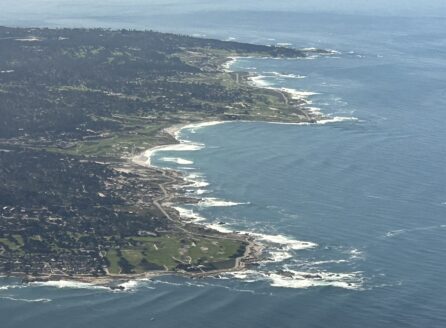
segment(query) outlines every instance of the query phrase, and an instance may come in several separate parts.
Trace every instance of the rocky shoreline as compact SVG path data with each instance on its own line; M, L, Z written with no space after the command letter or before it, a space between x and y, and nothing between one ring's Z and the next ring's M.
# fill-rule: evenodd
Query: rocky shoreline
M188 203L196 203L200 201L199 197L186 196L178 186L187 185L184 175L180 172L175 170L153 167L150 163L150 157L153 152L170 145L180 144L182 142L177 139L179 131L187 126L194 125L204 125L215 124L215 121L209 122L213 118L209 118L205 121L201 120L197 122L188 121L167 127L162 132L169 137L162 139L167 141L145 151L139 155L128 158L122 163L118 163L117 169L131 171L137 170L141 172L145 167L149 167L168 179L168 182L159 184L164 193L163 197L153 200L154 205L160 209L161 213L175 225L184 232L195 234L194 230L203 229L203 225L182 219L178 211L173 206L177 204ZM60 281L69 280L120 289L119 283L130 280L147 279L165 275L174 275L197 278L212 276L245 269L261 260L265 245L253 236L245 233L223 233L212 229L204 225L207 235L216 238L237 240L246 243L244 254L234 259L234 266L230 268L197 272L177 271L148 271L143 273L127 274L112 274L108 272L105 276L73 275L54 274L46 276L39 276L21 275L24 282ZM304 108L305 102L295 98L292 93L283 90L270 90L274 92L279 93L286 103L292 105L298 111L303 113L295 124L304 123L314 123L323 117L318 113L306 112ZM238 72L230 72L235 75L236 82L261 89L265 88L253 86L250 82L254 76L250 75L240 77ZM221 58L217 61L221 72L228 69L227 62L234 59L230 58ZM219 121L216 123L223 123L226 121ZM280 119L276 122L281 123Z

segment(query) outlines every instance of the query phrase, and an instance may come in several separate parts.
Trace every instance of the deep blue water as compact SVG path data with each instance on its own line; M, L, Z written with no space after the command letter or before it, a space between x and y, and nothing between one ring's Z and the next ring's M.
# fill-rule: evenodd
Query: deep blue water
M180 169L195 180L210 183L200 188L203 196L243 204L223 207L185 207L204 217L208 223L226 222L222 227L282 238L280 244L272 244L266 249L271 260L244 274L199 280L166 277L137 284L127 292L114 293L101 289L40 286L24 287L4 278L0 290L0 315L2 327L195 327L446 327L446 128L446 22L432 18L388 18L286 13L222 12L179 14L169 21L155 20L153 24L163 30L180 31L261 43L289 42L298 47L322 47L339 51L336 55L305 60L240 59L232 66L232 70L248 70L264 76L264 81L270 85L318 93L308 99L326 114L357 119L332 124L303 126L240 122L183 130L180 138L205 145L200 151L158 152L153 159L153 164ZM87 23L98 26L105 21L119 24L119 17L108 17ZM166 161L165 157L186 159L194 164L181 165ZM277 275L278 268L294 273L294 279ZM135 17L131 24L144 28L149 24ZM280 76L271 72L306 76L300 79Z

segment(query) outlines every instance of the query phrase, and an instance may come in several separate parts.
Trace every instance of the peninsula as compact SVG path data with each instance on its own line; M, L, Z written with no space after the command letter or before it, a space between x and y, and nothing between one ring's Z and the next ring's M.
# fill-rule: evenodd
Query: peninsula
M235 233L223 234L180 218L178 213L170 204L191 201L176 186L186 183L178 172L139 165L130 159L149 148L178 142L165 129L172 126L219 120L237 120L291 122L315 122L317 114L307 111L303 101L284 91L253 87L249 82L250 76L245 72L230 72L224 69L229 58L239 56L302 58L312 53L289 48L229 42L147 31L92 29L32 29L0 27L0 275L22 276L27 280L52 279L74 279L94 282L171 273L198 276L245 268L261 254L261 246L250 236Z

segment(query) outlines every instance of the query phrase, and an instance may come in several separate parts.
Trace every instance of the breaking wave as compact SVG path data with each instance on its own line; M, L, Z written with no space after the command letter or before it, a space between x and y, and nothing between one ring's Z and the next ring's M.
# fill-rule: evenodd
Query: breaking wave
M92 283L80 282L65 280L60 280L56 281L34 282L30 283L31 286L46 287L62 288L81 289L85 289L106 290L110 290L109 287L104 286L96 285Z
M270 272L250 270L230 273L226 274L232 277L243 281L249 283L265 282L274 287L301 289L304 289L312 287L332 287L356 290L362 290L363 280L362 273L360 272L341 273L322 271L311 272L299 271L286 268L287 269Z
M224 207L242 205L247 205L250 203L248 202L237 202L224 200L212 197L207 197L209 198L202 198L198 204L199 207Z
M30 303L47 303L52 301L52 299L45 298L31 299L21 298L17 298L10 296L0 296L0 299L4 299L12 301L16 301Z
M192 161L181 158L173 157L164 157L159 160L166 162L172 162L177 164L186 165L190 165L195 163Z

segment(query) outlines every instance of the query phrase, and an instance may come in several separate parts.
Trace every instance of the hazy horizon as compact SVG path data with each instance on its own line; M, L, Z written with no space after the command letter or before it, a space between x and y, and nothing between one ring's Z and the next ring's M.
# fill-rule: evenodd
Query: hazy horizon
M296 2L287 0L278 0L273 3L265 0L255 0L240 1L230 0L220 3L206 0L188 0L184 1L174 0L167 1L151 0L146 1L136 0L123 1L119 0L97 1L93 3L85 0L81 0L74 2L66 0L32 0L0 1L0 25L22 25L28 22L39 22L42 27L47 20L49 24L55 19L72 19L81 17L86 19L99 17L116 18L135 15L151 17L155 15L178 14L186 14L210 11L280 11L296 13L316 13L349 14L375 16L444 17L446 13L446 2L441 0L430 0L429 2L416 0L409 2L401 0L395 0L391 2L378 0L372 2L364 0L314 0L309 3Z

